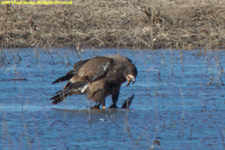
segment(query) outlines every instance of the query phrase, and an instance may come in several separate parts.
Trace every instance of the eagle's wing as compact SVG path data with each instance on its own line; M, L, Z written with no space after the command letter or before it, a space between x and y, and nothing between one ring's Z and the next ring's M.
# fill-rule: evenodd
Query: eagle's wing
M59 78L52 82L52 84L54 84L60 82L66 81L70 79L74 76L75 72L74 70L70 70L65 76Z
M65 76L59 78L52 82L52 84L69 80L69 81L74 82L82 80L95 81L102 78L106 73L112 65L112 59L104 57L96 57L94 58L81 61L80 61L74 64L74 69L69 71Z
M59 78L52 82L52 84L54 84L60 82L66 81L70 79L75 75L76 75L77 71L88 61L89 61L89 59L87 60L80 61L74 64L74 70L70 70L65 76Z
M112 68L113 62L114 61L110 58L104 57L95 57L89 60L85 63L76 71L76 75L75 75L71 78L70 82L75 83L77 81L83 80L85 81L92 82L100 79L104 77L105 77L106 73Z
M108 71L112 68L113 64L113 60L111 58L103 57L94 57L94 58L83 61L80 61L74 65L74 70L69 71L66 75L57 79L53 82L53 84L59 82L65 81L68 80L68 82L63 89L55 93L55 94L51 99L51 100L55 100L51 103L56 104L62 101L66 96L74 94L80 94L85 93L88 87L89 83L99 80L105 77Z

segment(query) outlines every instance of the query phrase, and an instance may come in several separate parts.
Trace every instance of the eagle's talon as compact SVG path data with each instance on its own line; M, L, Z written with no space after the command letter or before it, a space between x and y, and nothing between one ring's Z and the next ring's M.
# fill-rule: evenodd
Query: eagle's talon
M112 104L109 108L118 108L116 104Z
M90 109L100 109L100 104L90 107Z

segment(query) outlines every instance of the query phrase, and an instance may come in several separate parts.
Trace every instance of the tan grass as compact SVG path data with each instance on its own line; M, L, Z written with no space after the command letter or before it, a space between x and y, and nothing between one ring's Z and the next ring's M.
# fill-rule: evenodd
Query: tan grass
M85 47L120 47L143 48L153 48L151 49L162 48L192 49L200 47L208 49L215 48L225 48L225 7L224 0L144 0L146 1L136 0L74 0L72 5L9 5L0 5L0 47L48 47L75 46L80 44Z

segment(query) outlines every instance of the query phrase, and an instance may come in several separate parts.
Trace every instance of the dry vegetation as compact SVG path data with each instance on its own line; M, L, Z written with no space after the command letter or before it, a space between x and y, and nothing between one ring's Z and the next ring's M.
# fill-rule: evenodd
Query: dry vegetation
M80 44L85 47L119 47L142 48L168 48L191 49L200 47L208 49L215 48L225 48L225 5L224 0L144 0L93 0L74 0L72 5L0 5L0 47L10 47L14 48L19 47L48 47L75 46Z

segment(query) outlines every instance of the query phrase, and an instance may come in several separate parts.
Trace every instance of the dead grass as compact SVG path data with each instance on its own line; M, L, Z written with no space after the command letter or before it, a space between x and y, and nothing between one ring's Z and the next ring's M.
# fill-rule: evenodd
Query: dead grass
M74 0L72 5L9 5L0 5L0 46L13 48L22 47L51 47L74 46L80 44L85 47L118 47L141 48L153 48L151 49L162 48L192 49L200 47L208 49L217 48L225 48L225 6L223 0L148 0L144 1L138 0L102 0L98 1L92 0Z

